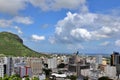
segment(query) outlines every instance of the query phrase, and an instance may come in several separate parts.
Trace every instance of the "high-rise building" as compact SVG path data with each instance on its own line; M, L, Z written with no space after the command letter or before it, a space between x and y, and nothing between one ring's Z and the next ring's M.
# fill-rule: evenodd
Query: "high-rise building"
M77 53L70 57L69 60L68 66L68 70L74 74L76 74L79 78L81 75L81 69L87 69L91 66L90 65L86 63L86 59L85 58L81 58L80 60L80 58L77 54L79 53L77 51Z
M42 73L42 67L43 69L42 60L40 58L28 57L26 61L25 60L26 64L27 67L31 67L32 73L34 75L40 75L38 74Z
M3 77L6 73L6 75L11 76L13 71L13 62L11 57L0 57L0 77Z
M0 77L4 77L4 76L6 73L6 65L2 64L0 64Z
M6 74L9 76L11 76L13 71L13 62L12 57L6 57L7 61L6 66Z
M47 62L48 64L48 68L53 69L57 68L57 58L54 57L47 60L49 61Z
M111 66L115 66L120 64L120 54L117 52L113 52L113 54L111 56Z

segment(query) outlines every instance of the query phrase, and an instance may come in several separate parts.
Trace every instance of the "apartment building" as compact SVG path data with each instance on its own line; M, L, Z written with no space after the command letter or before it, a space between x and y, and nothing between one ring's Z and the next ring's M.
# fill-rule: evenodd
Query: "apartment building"
M0 57L0 77L3 77L5 74L9 76L12 75L13 71L13 62L11 57Z
M32 73L34 75L40 75L38 74L42 73L42 67L43 69L42 60L40 58L30 57L29 57L24 61L26 62L26 66L29 67L31 67Z
M47 64L48 62L48 68L53 69L57 68L57 58L55 57L48 59Z

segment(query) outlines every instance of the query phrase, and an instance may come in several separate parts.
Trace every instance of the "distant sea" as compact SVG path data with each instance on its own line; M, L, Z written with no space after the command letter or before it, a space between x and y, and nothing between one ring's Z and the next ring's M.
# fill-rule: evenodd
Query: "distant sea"
M83 56L95 56L102 55L104 57L110 57L111 54L99 53L78 53L78 55ZM75 53L52 53L50 54L54 54L65 55L71 55Z
M102 55L104 57L110 57L111 54L78 54L80 55L91 56L95 56Z

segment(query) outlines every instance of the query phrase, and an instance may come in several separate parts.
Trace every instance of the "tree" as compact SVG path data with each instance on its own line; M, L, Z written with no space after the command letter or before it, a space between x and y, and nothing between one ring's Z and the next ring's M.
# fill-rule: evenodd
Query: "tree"
M9 80L9 78L6 74L2 80Z
M58 71L58 74L62 74L62 71Z
M76 80L77 78L77 76L73 75L72 74L69 78L71 79L69 80Z
M108 80L109 78L105 76L101 77L97 80Z
M2 77L0 77L0 80L2 80Z
M84 80L88 80L89 79L87 75L86 77L85 75Z
M44 63L44 67L47 68L48 68L48 64L46 63Z
M30 80L29 77L25 77L25 80Z
M49 77L52 71L51 69L45 69L44 67L43 71L45 72L46 77Z
M60 64L56 67L60 68L64 68L65 66L65 64L63 63Z
M39 78L38 77L34 77L34 78L31 79L33 80L39 80Z
M14 78L9 78L9 80L21 80L21 78L17 77L12 77Z
M97 80L113 80L108 77L106 76L102 76L104 77L101 77Z
M9 80L9 77L5 77L1 80Z
M11 75L9 78L9 80L21 80L20 76L17 74L13 74L15 75Z

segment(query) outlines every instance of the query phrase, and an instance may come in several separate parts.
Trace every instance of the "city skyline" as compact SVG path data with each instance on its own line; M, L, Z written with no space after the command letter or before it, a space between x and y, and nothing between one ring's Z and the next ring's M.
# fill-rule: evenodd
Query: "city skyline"
M120 32L120 10L119 12L120 6L120 1L118 0L99 0L101 1L93 0L42 0L0 0L0 32L5 31L11 32L20 36L23 40L25 45L34 50L40 52L47 52L51 53L55 52L62 53L72 53L78 51L81 53L110 53L110 54L114 51L120 52L120 36L119 38Z

